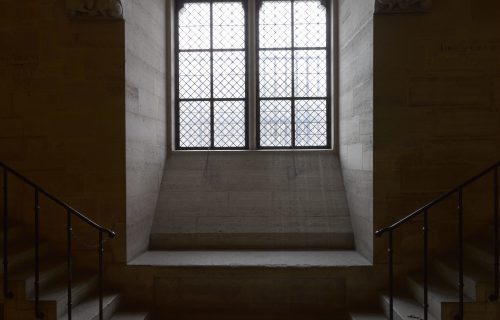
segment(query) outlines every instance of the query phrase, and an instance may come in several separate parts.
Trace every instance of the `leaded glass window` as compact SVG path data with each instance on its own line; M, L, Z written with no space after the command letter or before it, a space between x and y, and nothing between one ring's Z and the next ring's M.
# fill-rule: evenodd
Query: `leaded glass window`
M330 65L330 34L329 7L321 0L255 0L255 12L248 12L248 3L228 0L209 1L199 0L187 0L177 3L176 30L176 149L249 149L249 127L255 128L256 148L329 148L331 138ZM256 86L254 92L249 92L248 58L251 52L256 52L254 61ZM247 47L249 31L255 33L255 46ZM255 29L250 30L246 22L249 15L255 23ZM255 112L255 123L249 123L249 112ZM256 105L249 105L250 96L255 97Z
M213 1L211 2L185 2L180 5L177 17L177 42L178 46L177 61L177 108L176 112L177 148L182 149L242 149L247 147L247 114L246 29L246 14L242 2L225 1L221 2Z
M330 129L329 68L330 64L329 43L329 25L327 8L321 1L311 0L290 1L280 0L262 0L258 14L258 133L258 145L262 148L326 148L330 146Z

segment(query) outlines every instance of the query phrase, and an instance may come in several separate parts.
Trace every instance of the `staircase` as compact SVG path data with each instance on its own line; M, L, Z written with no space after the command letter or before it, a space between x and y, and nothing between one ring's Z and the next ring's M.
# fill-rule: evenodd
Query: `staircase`
M376 232L377 237L388 236L388 293L380 292L378 309L359 312L360 308L350 314L351 320L500 320L499 290L500 286L500 226L498 170L500 162L483 172L390 226ZM13 174L35 189L35 226L38 226L38 193L43 194L67 209L67 227L68 253L62 256L45 241L40 239L38 227L34 235L19 225L10 223L4 200L0 239L3 259L1 288L3 292L3 319L14 320L36 319L59 320L128 320L151 319L148 312L127 307L125 297L118 291L103 285L103 234L113 236L114 232L98 225L17 173ZM341 319L346 316L345 308L335 315L328 307L343 297L330 295L330 289L343 287L341 279L329 278L336 268L353 267L353 259L346 259L346 251L334 253L344 257L340 260L328 253L315 252L311 260L310 253L294 252L297 268L290 269L290 255L284 256L271 252L257 254L265 263L256 261L255 253L244 265L239 258L235 263L228 263L225 252L214 254L222 256L223 264L218 264L202 257L199 265L195 263L201 256L195 252L157 252L148 252L136 259L144 259L143 263L135 262L136 269L142 265L147 268L141 279L152 276L152 267L170 267L169 271L158 278L157 296L170 298L163 303L168 307L182 309L183 297L194 298L199 303L199 297L213 299L212 290L221 294L215 297L217 303L230 304L241 301L244 306L255 307L256 300L276 310L275 293L290 306L302 303L312 307L304 314L296 312L283 317L273 316L266 310L263 314L249 315L241 308L228 308L229 312L210 315L203 311L198 314L191 302L185 307L194 314L176 316L168 312L169 319ZM493 172L494 228L472 240L464 238L463 206L462 199L464 188ZM449 254L434 256L430 254L428 236L430 208L443 200L457 195L459 243ZM393 235L403 225L422 216L424 258L422 270L404 275L401 281L396 281L393 254ZM71 241L74 237L71 222L73 215L95 228L99 234L99 264L97 273L73 264ZM287 267L281 282L286 284L293 279L288 292L301 292L296 295L275 291L280 267ZM318 301L317 287L310 287L312 279L322 285L327 299ZM262 280L255 285L257 266L274 269L261 275ZM219 276L213 278L218 272L233 275L237 282L228 282ZM179 285L184 280L187 285L182 298L175 302L175 297L183 295ZM312 316L320 305L328 312ZM260 293L246 295L240 287ZM306 288L313 288L310 295L302 288L301 284L307 284ZM319 270L317 278L311 278L312 269ZM203 273L196 267L211 266ZM350 262L349 266L342 266L337 261ZM246 275L247 282L241 282L241 275ZM7 186L5 175L5 168L2 186ZM127 280L127 290L134 279ZM195 292L200 286L206 290ZM3 199L7 199L4 187ZM249 289L251 282L256 287ZM303 264L312 261L312 265ZM221 287L221 283L230 284Z
M363 313L354 312L350 314L352 320L369 320L390 319L405 320L410 319L437 320L500 319L500 305L499 301L500 281L500 235L499 184L498 173L500 166L499 162L393 224L376 232L377 237L388 236L388 275L389 281L388 292L380 295L380 310ZM492 176L492 195L494 224L493 229L487 228L484 233L472 241L464 238L464 208L463 199L464 189L478 180ZM416 273L407 275L399 283L395 280L393 235L404 225L411 221L415 222L416 218L422 218L423 269ZM429 252L429 211L444 200L454 197L457 199L458 240L457 248L449 251L454 254L432 257Z
M492 275L494 258L493 248L487 245L493 243L491 238L465 242L464 271L464 319L500 319L500 304L489 301L489 296L494 290ZM459 303L458 287L457 280L459 276L459 270L456 256L450 256L434 258L432 262L428 287L429 320L454 320L458 313ZM424 296L424 283L421 272L405 276L405 282L396 286L394 298L394 319L400 320L419 319L425 319L423 306ZM380 293L380 310L371 310L363 312L352 312L350 316L352 320L383 320L390 318L389 309L389 295L385 293Z
M1 319L16 320L40 319L53 320L63 319L84 320L142 320L149 319L148 312L127 307L124 301L124 297L118 292L104 287L102 276L103 272L103 245L102 234L109 231L99 226L64 203L46 192L23 176L4 165L0 161L0 168L4 167L3 178L3 216L0 233L0 242L2 262L0 287L3 293L0 301L3 305L3 313ZM68 232L69 246L67 255L62 255L55 250L51 250L49 243L40 239L38 228L36 234L27 230L21 225L12 223L9 218L8 205L6 205L8 192L7 173L17 177L35 189L37 202L39 194L43 194L57 203L68 209ZM99 251L100 260L98 272L93 272L86 268L80 268L74 264L71 243L73 238L71 220L70 216L74 216L95 227L100 234ZM38 203L35 203L36 217L39 209ZM9 255L4 255L6 248ZM108 232L113 235L112 231Z
M33 269L35 248L33 244L33 237L19 225L12 225L9 229L9 288L13 295L13 299L4 299L4 319L34 319L35 310L34 301L35 290L34 283L35 279ZM42 241L39 248L40 262L39 280L40 290L40 310L44 315L43 319L51 320L60 319L68 319L67 270L67 263L65 258L59 257L50 250L48 243ZM72 294L72 319L85 320L99 319L99 299L97 275L76 267L73 271ZM142 320L149 319L148 312L139 310L129 309L122 303L122 296L115 290L104 291L103 301L104 319L119 320ZM1 240L4 234L0 233ZM3 291L3 282L0 286Z

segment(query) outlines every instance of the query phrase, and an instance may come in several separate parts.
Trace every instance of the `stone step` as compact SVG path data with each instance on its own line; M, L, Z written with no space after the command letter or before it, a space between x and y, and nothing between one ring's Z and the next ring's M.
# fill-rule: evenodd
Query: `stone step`
M14 299L26 299L34 296L34 282L35 278L34 271L34 265L31 265L11 273L9 276L9 288L14 294ZM40 276L39 281L41 290L42 290L58 279L64 276L67 269L65 260L60 258L51 258L47 259L40 260Z
M149 320L150 316L149 312L145 311L131 310L120 310L111 317L111 320Z
M385 320L389 319L382 313L374 312L368 312L364 313L364 312L359 313L355 312L356 313L350 313L350 319L353 320Z
M150 250L272 250L352 250L354 247L354 240L352 231L348 229L352 226L350 220L341 217L332 222L337 228L335 232L329 233L238 233L152 233L150 237Z
M457 289L448 284L441 279L430 277L428 285L428 296L429 312L438 319L452 319L457 314L458 310L459 293ZM407 278L408 283L408 287L414 298L423 306L424 300L424 284L423 279L420 274L416 275L412 275ZM464 296L464 302L472 302L471 298L467 296Z
M344 270L349 267L370 269L368 260L355 251L167 251L148 251L128 263L136 269L140 266L168 268L172 271L158 278L155 284L156 300L155 311L171 316L173 312L179 313L196 311L238 313L242 309L253 313L260 312L265 317L268 311L294 313L294 311L330 314L344 307L345 288L343 275L338 277L331 277L332 272Z
M403 295L396 295L394 298L394 319L397 320L420 319L424 319L424 310L421 304L415 300L407 296ZM389 295L382 295L381 300L385 315L389 318L389 306L390 308L389 299ZM429 314L428 320L438 320L433 315Z
M64 278L40 292L40 301L42 301L47 314L47 319L55 319L67 313L68 308L67 303L68 303L67 288L67 280ZM97 288L97 275L79 274L75 274L72 283L72 300L73 306L86 299L89 295L92 292Z
M9 262L8 270L11 272L15 270L18 270L31 265L34 265L35 257L35 246L31 243L17 243L9 246L8 253L8 264ZM47 255L49 247L47 242L41 242L39 246L39 254L41 260ZM1 260L2 258L1 272L3 275L3 249L0 254Z
M488 239L480 239L478 240L465 242L464 247L464 254L466 259L472 261L481 266L490 272L494 271L494 253L493 242Z
M292 250L200 250L195 251L192 250L188 251L147 251L130 262L131 265L140 266L181 267L225 267L232 268L236 267L291 268L302 268L306 267L317 268L325 268L366 267L370 266L370 262L356 251L348 250L320 250L314 251Z
M486 269L472 261L466 260L464 262L464 291L466 295L470 297L475 301L480 302L487 302L489 295L493 293L493 274ZM459 270L456 258L442 258L436 260L433 267L434 270L439 277L456 289L458 289L458 284Z
M12 245L21 241L26 238L26 230L21 227L22 226L16 225L11 225L10 227L9 225L8 236L9 244ZM3 245L4 240L4 236L3 227L0 226L0 245Z
M72 308L72 320L99 320L99 296L97 292L93 292L88 298L82 301ZM120 302L120 295L116 293L103 293L103 319L105 320L114 319L114 315L119 306ZM68 311L66 313L57 319L64 320L68 319ZM130 318L130 320L134 319L145 319L143 318Z
M215 312L204 312L198 313L194 312L182 313L171 313L164 315L158 315L157 319L180 320L333 320L331 319L340 320L347 320L346 315L340 314L317 314L309 313L305 314L301 313L292 313L288 312L280 313L272 312L256 313L243 310L237 313ZM116 320L113 317L112 320Z

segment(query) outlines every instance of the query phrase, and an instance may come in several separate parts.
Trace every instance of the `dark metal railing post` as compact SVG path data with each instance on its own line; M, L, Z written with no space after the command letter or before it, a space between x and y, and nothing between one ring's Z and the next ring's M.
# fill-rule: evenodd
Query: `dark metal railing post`
M429 308L428 301L428 276L429 272L428 267L428 216L428 210L424 210L424 224L423 228L424 240L424 305L423 303L424 311L424 320L428 320L428 306Z
M99 320L103 320L103 271L104 267L103 262L103 255L104 251L103 242L103 231L99 229L99 274L98 278L99 294Z
M3 293L5 298L9 299L13 298L13 293L9 290L8 279L8 272L9 274L8 265L8 231L9 227L8 210L8 170L5 168L3 168L3 231L3 289Z
M388 259L389 281L389 320L393 320L394 318L394 277L393 256L394 249L393 246L393 232L392 229L389 233L388 242Z
M40 210L39 199L39 192L38 188L35 188L35 204L34 208L35 216L35 278L34 282L35 296L35 316L38 320L44 317L43 313L40 312L40 308L39 297L40 293L39 280L40 254L39 250L40 240L39 214Z
M67 304L68 312L68 320L72 320L72 230L72 213L70 209L67 212L67 283L67 292L68 300Z
M494 301L498 301L500 293L500 267L499 236L500 221L499 212L499 198L498 191L499 193L498 172L498 167L493 170L493 175L494 207L494 268L494 293L490 295L489 300L493 302Z
M458 256L459 274L458 284L459 292L459 313L455 319L464 320L464 254L463 231L464 218L463 215L464 211L463 202L463 189L458 190L458 216L459 214L458 221L458 240L459 252Z

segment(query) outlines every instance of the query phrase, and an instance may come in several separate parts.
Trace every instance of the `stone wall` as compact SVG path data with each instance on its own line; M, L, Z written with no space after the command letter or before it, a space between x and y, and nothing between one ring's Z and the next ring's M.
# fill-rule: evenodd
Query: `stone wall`
M290 316L299 314L308 319L317 319L319 314L326 314L325 318L344 319L346 311L359 309L360 304L369 310L378 304L378 290L385 285L384 273L386 269L382 266L364 266L345 265L353 262L346 259L338 266L307 267L309 263L315 264L314 252L310 252L309 260L305 259L300 266L288 265L278 266L254 265L250 267L243 264L224 265L224 261L217 261L223 265L209 265L215 262L209 255L202 255L190 261L201 262L201 265L190 265L176 266L175 262L167 266L158 266L151 260L138 258L142 263L133 261L127 266L114 265L107 269L106 279L116 288L125 294L126 303L131 305L138 304L149 305L159 318L171 316L176 312L191 319L193 315L200 314L205 318L212 314L221 315L232 314L249 316L255 313L278 319L285 315ZM252 261L252 251L239 252ZM286 252L277 251L275 256L286 257Z
M500 159L500 19L500 3L494 0L474 1L435 0L430 13L402 15L375 15L374 82L375 102L374 114L375 124L375 152L374 161L375 183L375 228L382 227L403 216ZM466 225L471 233L482 224L484 232L490 229L480 222L492 221L491 179L489 178L475 188L468 188L465 193ZM456 197L432 211L431 240L434 247L456 244ZM407 249L421 250L421 221L417 221L396 234L396 242ZM376 251L382 255L386 244L385 239L376 241Z
M338 4L338 24L339 50L338 55L339 133L339 149L343 175L350 213L355 236L356 249L370 260L372 256L373 242L373 31L373 13L374 5L373 1L359 0L340 0Z
M127 256L129 260L148 247L149 236L162 176L166 153L166 68L166 5L164 0L145 1L135 0L124 1L125 32L126 86L126 100L125 104L126 114L126 175L127 189L126 193L127 219Z
M173 152L167 162L151 238L153 248L173 249L232 248L271 249L284 248L336 248L353 249L353 235L338 158L334 156L332 151L259 151L221 152Z
M26 175L100 224L115 229L119 236L109 244L114 246L115 258L122 259L125 246L124 235L125 190L124 106L124 37L122 20L91 19L71 19L66 9L64 0L26 1L6 0L1 2L0 19L0 93L2 99L0 106L0 159ZM42 197L40 218L44 236L65 247L65 229L66 213ZM19 188L12 178L11 200L23 190L25 198L18 198L19 202L11 201L11 217L28 225L33 223L33 190L26 188ZM98 236L93 230L75 221L74 231L80 238L95 244Z
M89 16L72 17L67 9L65 0L40 1L7 1L2 3L0 30L3 50L0 54L0 67L2 74L0 89L5 98L0 111L0 159L16 168L96 221L117 231L119 237L111 242L115 247L116 261L124 261L147 247L166 152L165 61L165 3L161 1L148 2L124 1L124 16L126 20ZM54 205L42 198L42 221L43 235L62 245L65 217ZM31 191L12 184L26 195L19 201L10 201L17 219L29 224L33 220ZM74 229L80 237L94 243L95 237L91 229L82 225Z

